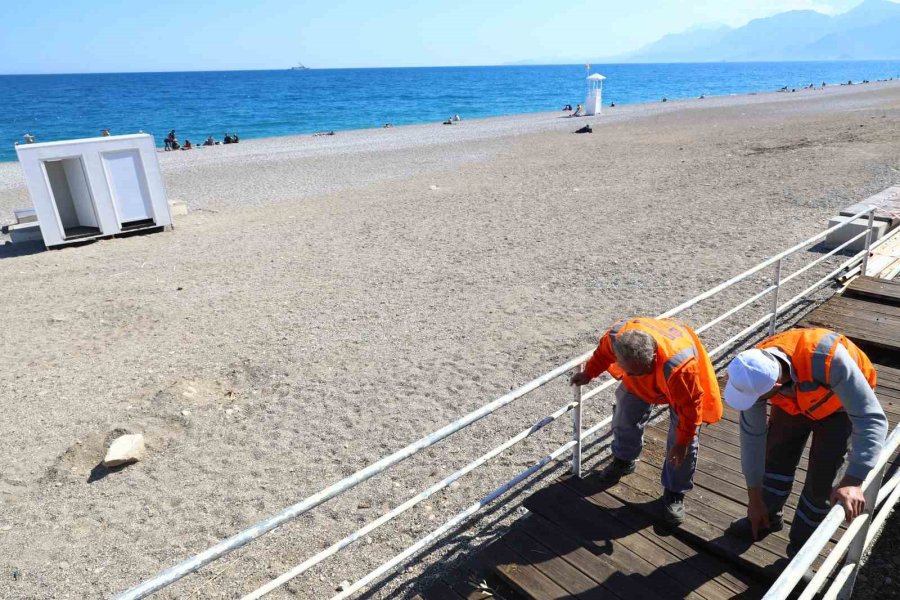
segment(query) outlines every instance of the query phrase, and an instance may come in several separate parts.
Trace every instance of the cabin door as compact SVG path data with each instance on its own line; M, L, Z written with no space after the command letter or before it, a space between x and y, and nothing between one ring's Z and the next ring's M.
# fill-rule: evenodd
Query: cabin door
M129 226L153 224L152 206L149 191L142 169L138 150L125 150L123 151L104 153L103 160L112 197L122 228L126 230Z

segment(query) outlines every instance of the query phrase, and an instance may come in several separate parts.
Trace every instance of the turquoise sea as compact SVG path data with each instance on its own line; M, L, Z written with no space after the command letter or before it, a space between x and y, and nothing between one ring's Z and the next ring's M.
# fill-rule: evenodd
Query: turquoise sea
M116 134L144 131L155 135L159 145L169 129L176 129L179 140L203 141L209 134L221 140L226 132L238 132L242 139L374 127L442 120L455 113L470 118L555 110L584 101L585 91L585 65L555 65L551 66L513 66L202 72L0 76L0 161L15 160L14 145L27 132L44 141L97 136L104 127ZM900 61L847 62L640 64L592 65L592 71L605 74L604 101L620 104L696 97L766 91L814 84L900 78Z

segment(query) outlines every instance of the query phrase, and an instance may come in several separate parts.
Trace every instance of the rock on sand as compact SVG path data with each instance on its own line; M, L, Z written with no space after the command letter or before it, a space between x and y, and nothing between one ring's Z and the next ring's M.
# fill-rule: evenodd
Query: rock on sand
M127 434L119 437L112 442L103 461L104 466L109 467L114 467L139 461L143 458L145 451L145 444L143 434Z

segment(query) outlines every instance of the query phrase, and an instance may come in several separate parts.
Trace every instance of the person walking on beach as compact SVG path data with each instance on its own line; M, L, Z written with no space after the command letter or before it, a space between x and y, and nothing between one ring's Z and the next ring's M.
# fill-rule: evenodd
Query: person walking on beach
M599 475L604 481L613 482L634 472L643 447L643 432L650 418L652 404L668 404L670 420L665 463L662 470L664 520L673 525L680 525L684 519L684 495L692 488L699 447L699 427L704 423L714 423L722 419L723 407L714 368L706 351L696 334L689 326L677 320L640 317L617 322L602 336L596 349L583 370L571 376L571 385L585 385L605 371L622 382L617 389L612 423L613 433L612 451L614 460Z
M796 470L808 438L813 435L806 478L789 535L788 556L794 556L829 512L831 505L842 504L848 523L865 509L862 483L876 462L884 443L888 423L884 412L875 395L876 373L868 357L846 337L827 329L805 328L789 330L766 339L753 349L740 353L728 366L729 379L724 392L726 403L741 412L740 427L742 466L748 490L748 516L733 523L731 532L758 539L765 534L783 529L783 507L792 489ZM841 480L833 487L850 442L849 463ZM772 405L768 423L766 417L767 402Z

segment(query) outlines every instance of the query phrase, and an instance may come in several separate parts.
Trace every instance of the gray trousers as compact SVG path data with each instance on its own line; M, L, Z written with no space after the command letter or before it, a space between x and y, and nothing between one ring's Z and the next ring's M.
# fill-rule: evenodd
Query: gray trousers
M614 408L612 423L613 435L612 452L617 459L628 461L637 460L642 451L644 430L650 418L653 406L627 390L623 384L616 389L616 404ZM661 479L663 488L671 492L684 493L693 488L693 476L696 468L699 445L699 433L694 438L684 461L679 468L673 467L667 459L663 465ZM670 406L669 413L670 420L667 441L667 452L675 444L678 416Z
M766 455L766 467L762 490L764 500L771 514L780 514L792 490L796 470L810 434L812 438L806 477L788 539L801 546L808 539L830 510L829 498L835 482L840 473L848 447L852 426L848 415L842 411L815 422L803 415L791 415L774 405L771 409L768 432Z

